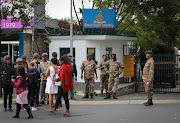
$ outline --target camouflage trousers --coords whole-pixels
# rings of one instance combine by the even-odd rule
[[[44,101],[45,99],[45,93],[46,83],[47,81],[46,80],[42,80],[41,83],[41,101]]]
[[[146,93],[148,99],[152,99],[153,97],[153,82],[149,83],[147,80],[143,80],[145,89],[145,93]]]
[[[108,93],[112,93],[110,92],[116,93],[118,88],[119,78],[119,76],[115,77],[113,76],[109,76],[108,85]]]
[[[100,91],[103,92],[104,87],[103,89],[104,85],[107,92],[108,90],[108,82],[109,76],[107,75],[102,75],[101,73],[100,78],[101,82],[100,83]]]
[[[94,93],[94,78],[92,79],[85,79],[86,88],[85,89],[85,93],[90,93],[88,92],[93,93]]]

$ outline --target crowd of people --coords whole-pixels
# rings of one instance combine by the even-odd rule
[[[36,111],[38,106],[41,106],[46,103],[49,104],[49,109],[46,111],[54,113],[62,106],[62,100],[64,99],[66,107],[66,110],[63,114],[65,115],[70,114],[69,94],[68,93],[70,90],[70,98],[73,100],[77,100],[74,96],[74,81],[77,81],[77,71],[75,62],[72,59],[72,55],[69,53],[57,59],[57,53],[53,51],[52,58],[49,62],[47,53],[43,53],[41,56],[42,60],[39,60],[40,57],[38,53],[34,53],[32,61],[28,63],[26,60],[26,56],[23,55],[21,58],[16,58],[16,66],[11,62],[11,58],[8,56],[4,56],[4,62],[1,67],[3,77],[4,99],[4,112],[8,111],[12,112],[12,100],[13,88],[15,88],[17,96],[16,99],[16,115],[12,118],[19,118],[20,109],[24,108],[29,115],[27,119],[33,119],[32,111]],[[100,92],[101,90],[100,96],[105,96],[104,100],[105,99],[110,99],[112,94],[113,99],[117,99],[117,92],[119,81],[119,75],[124,71],[124,67],[118,60],[117,62],[116,54],[112,54],[111,59],[107,61],[107,56],[105,53],[102,57],[102,60],[97,67],[96,63],[92,59],[94,54],[88,54],[86,60],[82,62],[81,68],[81,79],[85,79],[85,95],[81,98],[84,99],[89,98],[94,99],[94,85],[95,81],[94,78],[98,79],[97,68],[101,71],[100,76]],[[153,86],[152,84],[153,78],[154,62],[152,58],[152,52],[148,51],[146,54],[148,59],[147,64],[144,69],[144,73],[143,77],[145,85],[146,93],[149,101],[144,104],[146,105],[153,105],[152,100],[152,90]],[[7,104],[7,98],[9,95],[9,104]],[[57,100],[53,106],[53,99]],[[106,92],[104,95],[104,87]],[[150,80],[148,80],[150,75]]]

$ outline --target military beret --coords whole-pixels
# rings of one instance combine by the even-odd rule
[[[146,54],[152,54],[154,53],[150,50],[149,50],[144,53]]]
[[[87,54],[87,56],[94,56],[92,55],[94,54],[91,53]]]
[[[26,59],[26,57],[27,56],[23,55],[22,54],[21,59]]]
[[[33,57],[39,57],[39,54],[38,53],[34,53]]]
[[[42,56],[43,57],[44,56],[48,56],[48,54],[47,53],[43,53]]]

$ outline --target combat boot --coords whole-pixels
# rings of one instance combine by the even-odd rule
[[[116,97],[116,93],[113,93],[113,99],[119,99]]]
[[[150,102],[149,101],[149,99],[147,102],[143,103],[145,105]]]
[[[109,92],[106,97],[103,99],[110,99],[111,97]]]
[[[87,92],[86,95],[85,95],[81,98],[84,99],[89,98],[89,96]]]
[[[91,95],[91,99],[94,99],[93,94],[92,92]]]
[[[148,99],[148,103],[145,104],[145,106],[148,106],[153,105],[152,98],[150,99]]]

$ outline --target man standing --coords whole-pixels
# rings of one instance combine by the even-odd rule
[[[17,58],[16,61],[16,65],[13,67],[16,69],[19,67],[17,66],[23,65],[23,60],[21,58]]]
[[[153,88],[154,72],[154,61],[152,57],[153,52],[151,51],[147,51],[145,52],[146,54],[146,58],[149,60],[147,60],[143,70],[143,74],[142,78],[144,83],[145,90],[148,100],[146,103],[143,104],[146,106],[154,105],[153,104],[152,100],[153,96]]]
[[[112,60],[110,60],[105,64],[109,66],[109,74],[108,89],[108,94],[106,98],[103,99],[110,99],[111,97],[111,92],[113,92],[113,98],[116,99],[117,99],[116,94],[118,88],[119,80],[119,76],[122,72],[124,68],[122,64],[121,63],[117,61],[116,56],[116,54],[112,54]]]
[[[57,58],[57,53],[55,52],[52,53],[52,58],[56,58],[57,60],[57,66],[60,66],[59,61]]]
[[[11,113],[13,111],[12,108],[12,100],[13,88],[13,84],[11,80],[11,76],[14,76],[15,74],[15,70],[12,68],[14,67],[11,61],[10,60],[10,56],[5,56],[4,58],[4,62],[1,67],[1,71],[2,71],[1,75],[3,75],[2,79],[3,81],[4,97],[4,109],[5,113],[7,110],[7,98],[9,95],[9,109],[8,109]]]
[[[77,71],[75,62],[72,60],[72,56],[69,52],[67,55],[72,62],[73,69],[72,72],[73,86],[74,84],[74,80],[77,81]],[[70,95],[72,100],[76,100],[74,96],[74,89],[72,90],[70,90]]]
[[[105,85],[106,93],[107,96],[108,86],[108,79],[109,77],[107,72],[108,70],[108,68],[106,64],[107,60],[107,58],[106,54],[103,55],[103,59],[99,64],[99,70],[101,70],[100,78],[101,80],[100,85],[100,89],[101,93],[100,96],[103,96],[103,88],[104,90],[103,86]]]
[[[21,58],[23,61],[23,66],[25,69],[26,71],[28,68],[28,64],[26,60],[26,56],[24,55],[22,55]]]
[[[50,66],[50,62],[48,60],[48,54],[47,53],[43,53],[42,56],[42,62],[40,63],[39,70],[41,77],[41,104],[45,104],[45,91],[47,79],[45,76],[47,68]]]
[[[87,60],[83,61],[80,69],[82,70],[81,73],[81,79],[83,79],[83,71],[84,73],[84,78],[86,86],[85,91],[86,94],[85,95],[83,98],[83,99],[85,98],[89,98],[88,92],[89,94],[89,90],[90,88],[91,98],[91,99],[95,99],[93,98],[94,88],[94,72],[96,76],[96,80],[98,79],[96,70],[97,68],[96,64],[95,63],[92,59],[92,55],[94,54],[88,54],[87,56]]]

